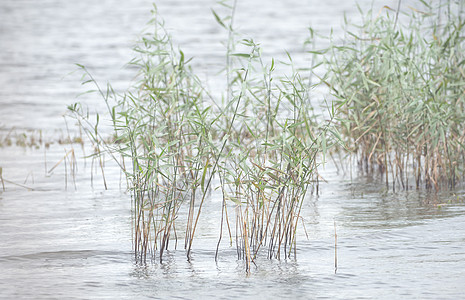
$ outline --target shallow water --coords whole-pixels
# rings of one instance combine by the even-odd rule
[[[217,238],[220,202],[213,198],[206,204],[204,213],[210,217],[200,224],[197,238],[194,242],[193,260],[188,263],[180,240],[177,250],[168,251],[162,264],[157,262],[141,265],[136,263],[132,253],[130,207],[129,197],[119,187],[119,170],[109,164],[106,168],[109,190],[104,191],[102,179],[97,170],[93,176],[94,189],[90,189],[91,160],[81,161],[74,183],[70,175],[65,185],[65,167],[61,165],[45,178],[44,154],[22,148],[11,147],[2,149],[2,159],[10,181],[20,183],[34,189],[30,190],[6,183],[6,191],[0,194],[0,267],[0,298],[68,299],[97,298],[103,299],[164,298],[239,298],[243,299],[262,298],[387,298],[395,297],[431,299],[460,297],[464,291],[463,280],[465,265],[465,205],[455,200],[464,198],[462,194],[423,195],[417,192],[380,195],[379,185],[363,178],[352,180],[339,175],[328,165],[325,176],[329,183],[323,184],[321,196],[308,198],[303,215],[308,236],[300,230],[296,260],[268,260],[259,258],[249,277],[245,275],[243,261],[236,261],[236,251],[223,240],[218,263],[214,260]],[[64,153],[62,144],[47,149],[48,170]],[[14,157],[19,157],[33,171],[26,183],[21,169],[14,173]],[[338,267],[336,274],[334,267],[334,221],[337,227]],[[438,205],[439,199],[456,201]],[[75,147],[76,155],[81,151]]]
[[[328,183],[323,183],[319,197],[310,197],[305,205],[303,216],[308,237],[302,229],[299,233],[297,260],[268,260],[260,258],[249,276],[245,275],[243,261],[236,261],[236,251],[223,240],[218,264],[214,260],[218,231],[220,200],[214,197],[209,200],[203,213],[209,216],[202,221],[194,244],[193,261],[187,262],[181,240],[176,251],[169,251],[163,263],[140,265],[133,259],[131,237],[131,202],[120,183],[121,173],[109,161],[104,171],[109,189],[104,191],[102,177],[90,158],[84,160],[81,146],[55,143],[48,148],[34,149],[14,146],[0,148],[0,165],[6,189],[0,194],[0,299],[68,299],[221,298],[225,299],[298,298],[384,298],[459,299],[465,291],[465,196],[462,190],[434,195],[421,192],[384,193],[381,181],[371,178],[342,176],[329,164],[323,172]],[[80,75],[72,63],[87,65],[98,80],[110,80],[118,90],[126,89],[136,71],[123,65],[131,59],[131,46],[149,18],[150,1],[53,1],[2,0],[0,4],[0,124],[3,137],[13,126],[17,130],[42,130],[51,136],[62,136],[66,132],[62,116],[78,94],[87,90],[79,84]],[[301,45],[310,24],[323,31],[340,25],[343,11],[356,18],[356,8],[351,1],[288,1],[257,1],[250,4],[238,1],[237,25],[263,46],[266,56],[284,57],[282,50],[287,48],[299,63],[306,60]],[[187,56],[194,56],[194,65],[211,84],[223,58],[224,48],[219,41],[226,38],[211,16],[210,7],[218,8],[213,0],[193,1],[161,1],[157,7]],[[60,161],[69,150],[75,150],[78,166],[75,174]],[[97,111],[104,109],[103,104],[90,94],[79,98]],[[337,273],[334,267],[334,221],[338,234]],[[394,7],[396,1],[376,1],[377,9],[384,4]],[[372,1],[361,1],[364,7]]]

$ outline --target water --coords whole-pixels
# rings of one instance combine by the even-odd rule
[[[324,173],[328,183],[322,184],[320,197],[311,197],[304,207],[304,221],[308,236],[301,230],[299,234],[297,260],[259,260],[249,276],[245,275],[243,262],[236,260],[235,249],[222,242],[218,264],[214,260],[219,218],[219,200],[214,197],[207,203],[203,214],[210,216],[202,220],[194,246],[192,262],[188,262],[180,240],[177,250],[167,252],[165,262],[139,266],[133,259],[131,237],[131,202],[120,183],[120,171],[108,161],[104,173],[110,189],[104,191],[102,177],[90,158],[86,159],[79,145],[60,144],[55,142],[48,148],[34,148],[13,146],[0,148],[0,162],[6,190],[0,193],[0,299],[56,299],[235,298],[293,298],[422,298],[461,298],[465,290],[465,210],[463,190],[434,195],[414,191],[407,193],[383,193],[383,186],[377,179],[344,176],[328,165]],[[49,1],[3,0],[0,4],[0,127],[2,140],[8,132],[39,131],[54,140],[67,135],[62,115],[66,112],[66,106],[76,101],[75,96],[88,88],[80,85],[74,62],[86,65],[99,81],[110,80],[119,91],[130,85],[136,70],[123,66],[133,57],[130,48],[150,17],[151,2],[147,1]],[[356,9],[352,1],[257,1],[250,3],[239,1],[236,25],[263,46],[265,57],[284,57],[282,49],[290,51],[298,62],[307,62],[301,45],[307,34],[308,24],[327,33],[330,25],[338,27],[344,11],[356,19]],[[211,16],[210,8],[222,9],[211,0],[193,1],[160,1],[158,7],[176,41],[188,56],[194,56],[193,65],[211,85],[223,59],[224,47],[219,43],[226,38]],[[79,99],[97,111],[105,109],[95,96],[87,95]],[[58,163],[71,150],[75,151],[78,167],[74,175],[71,171],[69,161]],[[338,237],[338,270],[334,270],[334,221]],[[396,1],[375,1],[375,11],[385,4],[395,8]],[[372,1],[361,1],[361,7],[369,6]],[[75,129],[69,121],[70,131]]]

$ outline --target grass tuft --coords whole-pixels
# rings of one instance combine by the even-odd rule
[[[235,5],[228,6],[229,15],[222,17],[214,12],[215,19],[228,33],[225,67],[226,90],[220,99],[213,97],[204,87],[189,65],[189,60],[181,50],[175,50],[169,34],[164,28],[154,6],[152,25],[153,31],[145,35],[134,49],[137,56],[131,63],[139,69],[138,83],[124,95],[116,95],[109,85],[104,91],[84,66],[78,65],[85,73],[85,83],[93,83],[106,104],[113,129],[113,141],[104,138],[99,128],[100,116],[93,117],[78,104],[68,107],[95,146],[95,158],[102,161],[102,155],[108,153],[120,166],[126,176],[133,201],[133,225],[135,258],[142,263],[157,254],[160,261],[171,243],[177,247],[179,237],[183,237],[187,258],[191,259],[194,238],[199,222],[203,218],[202,209],[212,189],[212,181],[219,182],[223,200],[220,209],[218,248],[225,231],[229,234],[229,240],[235,242],[239,259],[245,259],[247,272],[263,248],[269,258],[291,257],[296,254],[297,231],[302,206],[310,186],[314,191],[318,181],[317,167],[321,161],[319,157],[334,141],[329,135],[331,120],[318,123],[309,100],[312,84],[298,70],[285,77],[274,76],[277,63],[265,64],[261,57],[261,48],[252,40],[240,40],[233,27]],[[186,218],[181,220],[179,212],[187,209]],[[236,52],[236,46],[240,46],[241,52]]]
[[[399,13],[386,8],[374,17],[369,10],[360,26],[346,26],[346,37],[342,46],[333,45],[322,52],[328,71],[322,81],[330,88],[336,106],[340,108],[338,125],[346,145],[357,159],[360,170],[366,173],[379,172],[384,177],[386,185],[396,189],[424,188],[437,190],[446,187],[452,188],[464,180],[465,144],[465,118],[464,101],[465,73],[464,69],[465,55],[465,24],[463,2],[445,1],[443,5],[430,4],[421,9],[410,9]],[[399,19],[406,19],[406,24]]]

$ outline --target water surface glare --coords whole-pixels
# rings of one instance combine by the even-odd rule
[[[214,259],[219,227],[221,201],[213,196],[206,205],[193,249],[193,261],[187,262],[182,239],[167,252],[163,264],[156,261],[143,265],[136,263],[132,252],[131,201],[120,182],[121,173],[109,160],[105,170],[109,188],[105,191],[98,171],[79,146],[53,143],[50,148],[0,147],[0,165],[5,183],[5,191],[0,185],[0,299],[280,299],[351,299],[390,299],[394,298],[459,299],[465,292],[465,198],[463,190],[433,194],[421,192],[384,193],[382,184],[370,178],[347,178],[330,165],[322,172],[327,182],[322,184],[320,196],[309,197],[304,206],[302,215],[306,230],[298,229],[297,260],[269,260],[259,257],[249,276],[244,273],[244,262],[236,259],[236,250],[223,238],[217,264]],[[67,135],[62,116],[66,111],[66,106],[76,101],[76,95],[85,91],[74,63],[85,64],[101,82],[111,81],[118,92],[127,89],[137,71],[124,65],[132,58],[131,48],[150,17],[151,2],[143,0],[59,1],[1,0],[0,8],[0,139],[11,130],[41,130],[53,135]],[[237,27],[263,46],[265,57],[285,58],[284,50],[288,50],[298,63],[308,63],[302,46],[309,25],[327,33],[332,25],[338,31],[345,11],[349,18],[358,18],[355,1],[265,1],[238,1]],[[211,15],[210,7],[219,8],[214,0],[178,0],[157,2],[159,10],[174,38],[209,85],[216,86],[215,77],[224,59],[224,47],[221,43],[226,37]],[[72,148],[76,153],[78,168],[74,177],[61,163],[51,172],[52,168]],[[78,98],[96,111],[103,111],[104,103],[91,94]],[[376,12],[384,5],[395,7],[397,0],[377,1],[373,5]],[[337,251],[338,267],[335,273],[334,221],[338,236]],[[358,1],[363,8],[371,6],[372,0]],[[404,5],[416,5],[414,1],[403,1]],[[69,123],[71,132],[77,130]]]

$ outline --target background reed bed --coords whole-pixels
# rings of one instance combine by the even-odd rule
[[[331,40],[332,45],[320,52],[327,68],[327,72],[322,82],[328,86],[340,111],[338,126],[348,149],[356,157],[360,170],[366,173],[378,172],[383,175],[386,185],[394,190],[424,187],[428,189],[452,188],[464,180],[464,158],[465,120],[464,101],[465,73],[464,66],[465,58],[464,1],[448,1],[427,3],[422,1],[421,7],[409,8],[399,13],[386,6],[379,12],[368,11],[360,26],[346,24],[346,36],[341,46]]]

